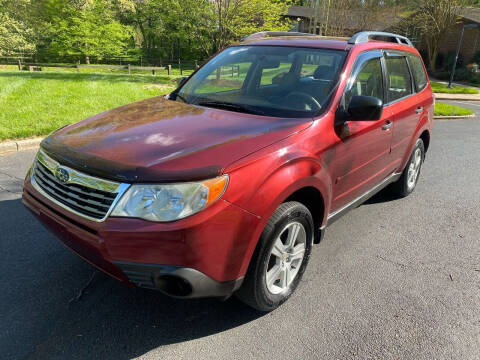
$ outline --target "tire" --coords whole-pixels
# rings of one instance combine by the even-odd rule
[[[420,175],[422,165],[424,161],[425,155],[424,143],[423,143],[422,139],[418,139],[414,147],[411,155],[404,169],[400,178],[394,183],[393,183],[391,188],[394,194],[398,195],[400,197],[405,197],[414,191]]]
[[[250,263],[248,270],[241,288],[236,292],[236,296],[244,303],[260,311],[272,311],[286,301],[296,289],[306,269],[310,255],[313,242],[314,229],[312,216],[309,210],[301,203],[292,201],[281,204],[274,213],[265,226]],[[303,243],[303,255],[301,252]],[[267,274],[269,279],[267,282]]]

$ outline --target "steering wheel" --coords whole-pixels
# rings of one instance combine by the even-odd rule
[[[310,108],[309,110],[314,111],[318,111],[321,109],[321,105],[319,103],[315,98],[310,95],[306,93],[297,91],[294,91],[287,94],[286,97],[287,98],[291,101],[292,97],[294,100],[295,98],[302,102]],[[305,110],[304,108],[300,110]]]

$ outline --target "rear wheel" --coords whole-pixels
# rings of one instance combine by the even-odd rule
[[[415,188],[418,181],[421,169],[424,159],[425,155],[424,144],[422,139],[418,139],[413,150],[411,155],[401,176],[392,186],[393,192],[402,197],[408,196]]]
[[[262,311],[271,311],[287,300],[297,287],[308,263],[313,240],[313,220],[310,212],[305,206],[297,202],[287,202],[279,206],[266,225],[253,256],[243,284],[237,293],[238,298],[255,309]]]

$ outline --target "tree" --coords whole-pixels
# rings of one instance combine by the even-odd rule
[[[111,1],[103,0],[46,0],[44,4],[44,35],[43,53],[60,56],[71,55],[82,57],[87,63],[90,56],[100,58],[118,56],[124,53],[132,37],[131,27],[122,24],[117,20]]]
[[[416,5],[417,11],[413,19],[414,22],[421,32],[423,40],[425,44],[428,55],[428,66],[430,71],[434,73],[440,43],[447,33],[458,21],[460,11],[465,4],[465,0],[420,0]]]
[[[237,41],[246,36],[252,33],[260,31],[282,31],[290,29],[292,25],[290,21],[281,18],[285,14],[290,4],[290,1],[264,0],[212,0],[213,8],[207,13],[210,17],[210,23],[215,26],[207,26],[208,37],[212,42],[212,52],[218,51],[233,41]]]
[[[0,55],[5,54],[9,54],[21,52],[29,52],[34,51],[33,30],[26,21],[26,17],[27,9],[30,4],[30,0],[18,0],[14,1],[10,0],[0,0]]]

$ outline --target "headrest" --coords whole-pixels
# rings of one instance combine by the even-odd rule
[[[321,65],[317,67],[313,74],[313,78],[315,79],[332,80],[333,80],[334,72],[332,68],[332,67],[325,65]]]

